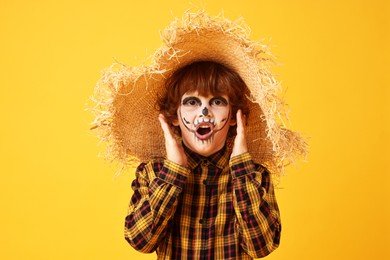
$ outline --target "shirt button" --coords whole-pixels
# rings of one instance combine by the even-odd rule
[[[203,180],[203,184],[206,185],[208,185],[208,181],[207,180]]]
[[[204,219],[200,219],[199,222],[201,224],[205,223],[204,222]]]
[[[209,163],[208,160],[204,159],[203,161],[202,159],[202,166],[206,166],[207,167]]]

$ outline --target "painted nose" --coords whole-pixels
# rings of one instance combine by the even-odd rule
[[[202,113],[205,117],[206,116],[210,113],[209,112],[207,107],[204,107],[202,111]]]

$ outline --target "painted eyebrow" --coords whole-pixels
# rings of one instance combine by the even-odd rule
[[[219,97],[215,97],[210,100],[210,104],[215,100],[219,100],[223,102],[225,104],[223,105],[228,105],[228,101],[223,97],[221,96],[217,96]]]
[[[183,105],[187,103],[187,102],[191,100],[195,100],[198,104],[201,104],[201,100],[198,98],[194,96],[190,96],[185,98],[184,98],[182,102]]]

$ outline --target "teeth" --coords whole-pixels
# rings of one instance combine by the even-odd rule
[[[197,118],[194,123],[195,127],[200,124],[206,122],[204,123],[209,123],[214,124],[215,120],[213,118],[209,119],[211,118],[205,118],[201,117],[203,118]]]

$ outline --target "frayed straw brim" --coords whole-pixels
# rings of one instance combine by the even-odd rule
[[[212,61],[220,63],[236,71],[245,82],[251,93],[248,97],[250,105],[250,113],[247,122],[246,132],[249,151],[255,161],[264,165],[274,174],[280,175],[285,165],[293,161],[295,157],[305,155],[307,147],[305,140],[297,133],[286,129],[283,124],[283,119],[287,117],[284,111],[285,105],[278,96],[279,85],[268,68],[272,63],[272,57],[266,45],[249,40],[249,28],[241,21],[232,22],[222,17],[210,17],[202,11],[195,13],[186,12],[181,20],[176,20],[160,34],[164,44],[154,54],[151,59],[151,64],[132,68],[122,64],[116,63],[104,71],[101,79],[98,83],[93,98],[97,105],[93,109],[96,116],[94,123],[101,139],[108,142],[108,148],[107,157],[118,160],[125,165],[129,165],[154,158],[165,156],[164,136],[158,121],[158,112],[155,105],[157,95],[161,96],[165,93],[164,81],[177,69],[196,61]]]

